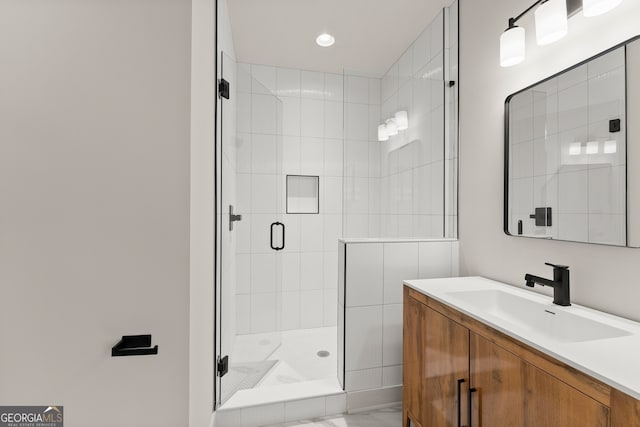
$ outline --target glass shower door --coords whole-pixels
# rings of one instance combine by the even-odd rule
[[[282,250],[286,244],[286,232],[283,220],[283,178],[279,156],[282,109],[281,101],[256,79],[252,78],[249,66],[236,63],[230,56],[222,54],[222,76],[229,84],[229,99],[222,99],[221,116],[221,139],[219,176],[221,183],[220,257],[219,301],[217,321],[218,345],[218,357],[221,361],[228,355],[228,372],[220,378],[217,400],[223,404],[239,391],[254,388],[277,362],[267,359],[281,343]]]

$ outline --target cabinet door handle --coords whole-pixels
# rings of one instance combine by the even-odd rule
[[[468,421],[469,427],[472,427],[473,420],[472,417],[472,407],[473,397],[473,393],[477,391],[477,389],[475,388],[469,388],[468,403],[469,420]]]
[[[462,385],[465,381],[465,379],[458,379],[457,382],[457,413],[458,427],[462,427],[461,424],[461,387]]]

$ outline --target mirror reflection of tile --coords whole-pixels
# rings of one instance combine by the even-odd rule
[[[507,221],[509,233],[514,235],[626,246],[626,124],[625,120],[626,88],[625,47],[622,46],[514,95],[508,103],[508,144],[509,184]],[[540,221],[538,214],[542,209],[551,211],[550,221]]]

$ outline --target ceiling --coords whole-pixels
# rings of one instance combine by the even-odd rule
[[[454,0],[228,0],[233,38],[237,60],[243,62],[336,73],[342,73],[344,69],[378,75],[384,74],[441,9]],[[321,32],[329,32],[336,37],[336,44],[329,48],[321,48],[315,44],[315,39]]]

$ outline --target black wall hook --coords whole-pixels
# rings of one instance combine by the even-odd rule
[[[121,356],[150,355],[158,354],[158,345],[151,347],[151,343],[152,335],[135,335],[133,336],[122,336],[122,338],[116,345],[112,347],[112,357]]]

